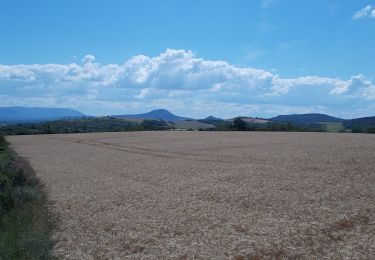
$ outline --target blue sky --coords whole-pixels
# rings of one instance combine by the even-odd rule
[[[317,0],[311,1],[289,0],[224,0],[93,1],[2,0],[0,6],[0,106],[14,105],[75,108],[88,114],[97,115],[144,112],[156,108],[166,108],[180,115],[200,117],[211,115],[226,117],[241,115],[266,117],[284,113],[322,112],[348,118],[375,115],[375,1],[353,0]]]

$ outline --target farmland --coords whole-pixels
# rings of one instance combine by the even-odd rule
[[[375,136],[363,134],[253,132],[182,132],[160,131],[153,132],[100,133],[55,135],[11,136],[7,138],[17,153],[28,158],[37,175],[46,186],[51,211],[59,220],[54,235],[56,242],[53,253],[56,257],[70,259],[135,258],[163,259],[205,258],[223,259],[296,258],[375,258],[375,252]]]

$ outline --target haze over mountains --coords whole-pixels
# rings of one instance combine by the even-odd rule
[[[78,118],[86,115],[76,110],[64,108],[52,108],[30,107],[0,107],[0,123],[13,123],[30,122],[50,120],[60,119],[67,118]]]
[[[44,121],[62,119],[72,119],[84,117],[88,117],[88,116],[76,110],[63,108],[51,108],[29,107],[0,107],[0,123],[7,124]],[[359,124],[360,125],[375,125],[375,117],[367,117],[352,119],[344,119],[331,116],[324,114],[310,113],[308,114],[302,114],[280,115],[267,119],[261,119],[249,117],[239,117],[245,121],[251,123],[281,122],[285,122],[301,124],[309,124],[325,122],[340,123],[347,125]],[[122,115],[112,115],[113,118],[139,120],[141,121],[146,119],[153,120],[159,120],[175,122],[190,121],[194,121],[195,119],[176,115],[165,109],[157,109],[146,113]],[[209,121],[224,121],[225,119],[218,118],[213,116],[210,116],[202,120]]]

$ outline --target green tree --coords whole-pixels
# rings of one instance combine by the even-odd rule
[[[243,131],[247,130],[247,125],[245,121],[244,121],[240,118],[236,118],[233,122],[233,129],[239,131]]]

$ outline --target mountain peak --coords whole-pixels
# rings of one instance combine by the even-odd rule
[[[173,115],[173,113],[172,113],[166,109],[156,109],[151,111],[150,110],[149,114],[162,114],[169,115]]]

